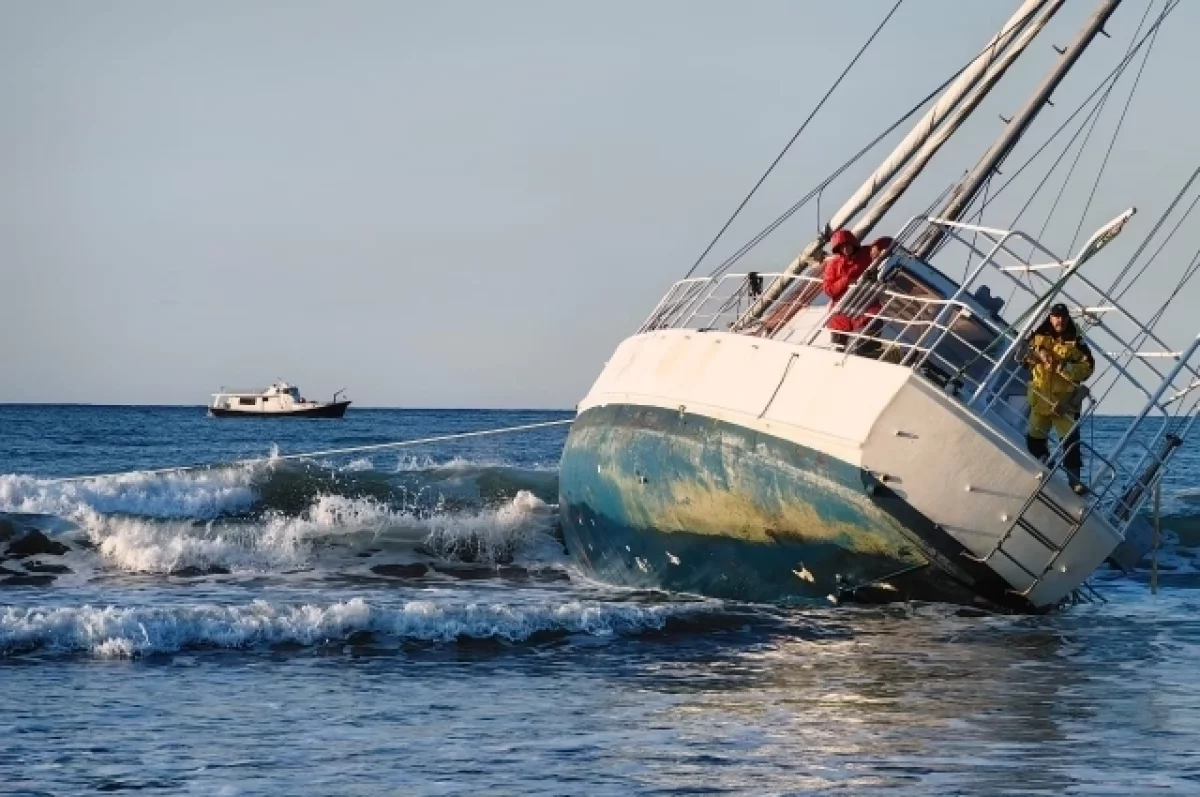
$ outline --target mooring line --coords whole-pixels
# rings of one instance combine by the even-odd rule
[[[244,459],[227,462],[87,475],[41,480],[45,483],[56,484],[133,475],[151,475],[188,472],[192,471],[279,461],[320,457],[406,447],[476,437],[488,436],[565,425],[573,422],[574,418],[526,424],[517,426],[450,434],[417,439],[336,449]]]

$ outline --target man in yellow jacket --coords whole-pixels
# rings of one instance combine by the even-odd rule
[[[1030,372],[1027,395],[1030,411],[1027,433],[1028,452],[1045,462],[1049,457],[1048,435],[1052,427],[1056,431],[1064,447],[1063,465],[1075,493],[1082,494],[1087,491],[1081,482],[1082,456],[1079,431],[1074,428],[1082,409],[1083,393],[1082,383],[1092,376],[1095,366],[1094,356],[1081,338],[1066,306],[1062,303],[1053,305],[1048,317],[1031,337],[1025,363]]]

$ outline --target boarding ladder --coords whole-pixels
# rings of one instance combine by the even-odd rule
[[[1064,467],[1061,444],[1050,470],[1038,473],[1039,485],[1025,501],[1013,522],[988,553],[981,557],[964,552],[973,561],[988,565],[996,556],[1003,556],[1031,580],[1026,589],[1009,591],[1027,598],[1056,566],[1060,557],[1086,522],[1095,514],[1123,535],[1145,501],[1166,474],[1168,464],[1184,438],[1167,423],[1140,414],[1127,429],[1119,446],[1106,457],[1081,439],[1079,444],[1096,477],[1091,482],[1084,504],[1076,509],[1065,506],[1052,494],[1052,485],[1065,486],[1056,476]],[[1047,552],[1043,565],[1023,560],[1013,551],[1030,539]],[[1050,518],[1059,534],[1052,536],[1046,523],[1036,523],[1037,516],[1044,520]]]
[[[1009,590],[1022,597],[1027,597],[1038,587],[1055,566],[1061,554],[1070,544],[1089,516],[1091,507],[1086,505],[1074,511],[1060,503],[1049,491],[1057,481],[1054,477],[1063,466],[1060,460],[1049,472],[1038,473],[1039,485],[1025,501],[1013,522],[988,553],[980,558],[966,551],[963,555],[978,563],[989,564],[996,556],[1002,556],[1012,563],[1030,579],[1030,584],[1023,590]],[[1033,541],[1047,552],[1047,559],[1040,565],[1024,560],[1012,551],[1025,539]],[[1063,524],[1059,529],[1065,529],[1061,542],[1056,541],[1044,530],[1045,526],[1034,521],[1035,512],[1045,517],[1045,512]]]

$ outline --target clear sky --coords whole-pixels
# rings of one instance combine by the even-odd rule
[[[359,404],[373,406],[572,407],[622,338],[633,331],[672,281],[681,276],[884,14],[894,0],[454,2],[206,0],[8,0],[0,3],[0,401],[202,404],[220,385],[261,384],[282,376],[317,398],[344,386]],[[728,253],[977,52],[1016,7],[1015,0],[906,0],[894,20],[717,251]],[[1196,163],[1195,34],[1200,28],[1200,3],[1176,10],[1155,49],[1087,220],[1091,228],[1133,204],[1142,211],[1125,239],[1143,234]],[[898,208],[893,225],[925,204],[980,155],[1055,56],[1095,5],[1089,0],[1072,0]],[[1148,3],[1126,0],[1108,27],[1113,37],[1095,43],[1029,135],[1035,146],[1120,59]],[[1048,236],[1052,247],[1068,243],[1126,94],[1117,90]],[[776,271],[807,242],[818,218],[810,207],[755,252],[745,266]],[[821,208],[826,216],[874,165],[870,159],[830,189]],[[1167,334],[1184,340],[1196,332],[1190,309],[1169,319]],[[998,201],[987,222],[1009,222],[1016,205]],[[1119,268],[1119,246],[1096,269]]]

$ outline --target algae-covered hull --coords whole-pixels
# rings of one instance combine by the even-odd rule
[[[560,465],[560,504],[566,543],[581,565],[606,582],[742,600],[778,602],[838,599],[917,598],[976,604],[984,596],[991,603],[1025,609],[989,571],[972,573],[959,563],[961,548],[862,469],[783,439],[698,415],[651,407],[613,404],[586,409],[573,424]]]

